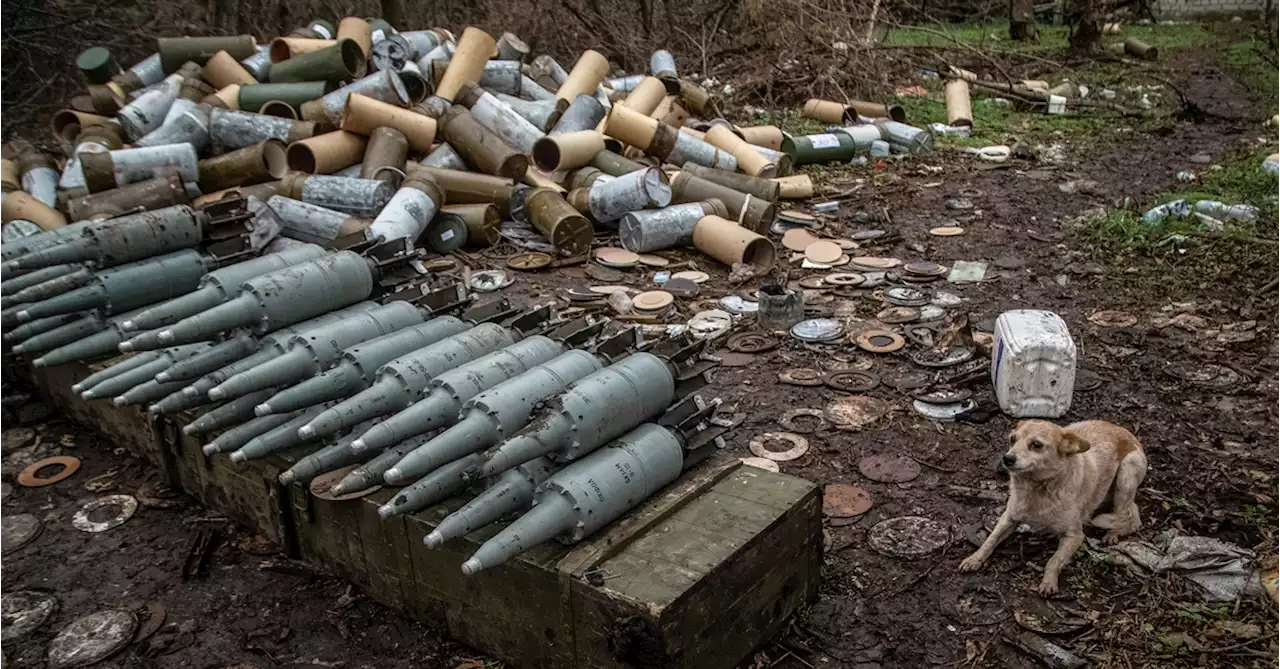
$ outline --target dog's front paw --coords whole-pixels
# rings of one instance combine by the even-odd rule
[[[1102,539],[1102,543],[1106,545],[1115,545],[1122,538],[1122,534],[1114,530],[1107,532]]]
[[[1056,579],[1052,580],[1045,579],[1037,586],[1036,591],[1043,597],[1048,597],[1059,592],[1059,587]]]
[[[984,565],[986,558],[978,553],[974,553],[961,562],[958,569],[962,572],[972,572],[981,569]]]

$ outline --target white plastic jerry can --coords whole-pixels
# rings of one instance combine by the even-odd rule
[[[1063,416],[1069,409],[1073,396],[1077,350],[1065,322],[1056,313],[1040,310],[1011,310],[1000,315],[995,325],[991,375],[1001,410],[1014,417],[1031,417],[1054,418]]]

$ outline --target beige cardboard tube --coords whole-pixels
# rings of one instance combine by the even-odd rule
[[[947,117],[947,124],[953,126],[972,126],[973,122],[970,95],[970,88],[968,82],[957,79],[948,82],[945,87],[945,94]]]
[[[570,72],[568,77],[556,92],[557,99],[564,100],[571,102],[580,94],[594,95],[598,87],[604,79],[608,72],[609,66],[607,58],[595,50],[586,50],[581,55]]]
[[[329,174],[361,162],[367,143],[367,138],[354,133],[338,130],[291,143],[287,149],[287,160],[289,169],[314,174]]]
[[[845,105],[833,101],[817,99],[810,99],[804,105],[802,111],[803,116],[832,124],[841,124],[848,118],[849,110]]]
[[[3,192],[7,193],[14,190],[21,190],[20,171],[16,160],[6,159],[0,159],[0,182],[3,186]]]
[[[209,97],[215,98],[223,103],[226,108],[237,110],[239,109],[239,98],[240,84],[232,84],[219,90]]]
[[[742,138],[750,144],[765,147],[776,151],[780,150],[783,137],[782,131],[778,127],[771,125],[758,126],[739,128]]]
[[[429,153],[436,134],[437,126],[436,120],[430,117],[358,94],[354,93],[349,96],[340,121],[340,129],[369,137],[377,127],[383,126],[393,128],[403,133],[414,151],[425,153]]]
[[[786,177],[778,178],[773,179],[780,185],[779,197],[783,199],[805,199],[813,196],[814,192],[814,185],[809,175],[805,174],[799,174]]]
[[[358,44],[365,58],[367,60],[371,52],[372,42],[372,29],[369,23],[364,19],[356,17],[345,17],[338,23],[336,40],[351,39]]]
[[[776,249],[769,239],[720,216],[711,215],[703,218],[695,225],[693,233],[693,243],[696,248],[722,263],[731,267],[737,263],[747,263],[754,266],[758,273],[772,270],[776,255]]]
[[[654,77],[646,77],[638,83],[620,104],[646,115],[651,114],[663,100],[666,96],[666,90],[664,84],[658,79]]]
[[[605,149],[604,136],[596,130],[586,130],[541,137],[535,142],[532,149],[532,155],[534,162],[539,169],[548,172],[573,169],[589,164],[594,156]]]
[[[522,180],[526,184],[538,188],[547,188],[563,194],[567,192],[563,186],[555,181],[552,177],[536,169],[531,169],[526,172]]]
[[[959,79],[972,83],[978,79],[977,73],[961,68],[950,65],[949,69],[952,76]]]
[[[307,53],[328,47],[337,44],[337,40],[330,40],[288,37],[281,37],[272,41],[269,48],[269,54],[272,62],[279,62],[301,54]]]
[[[0,207],[0,221],[5,223],[15,220],[28,220],[35,224],[43,230],[53,230],[67,225],[67,221],[64,215],[55,209],[47,205],[24,191],[16,190],[7,193]]]
[[[1023,80],[1021,83],[1022,86],[1030,90],[1044,92],[1048,92],[1050,87],[1047,81],[1041,80]]]
[[[294,120],[298,120],[298,110],[294,108],[291,104],[282,100],[269,100],[262,105],[258,113],[263,115],[289,119]]]
[[[681,126],[679,131],[701,140],[705,141],[706,137],[706,132],[701,131],[685,126]]]
[[[680,128],[690,117],[690,113],[683,106],[680,102],[678,96],[670,95],[665,97],[655,110],[649,116],[661,122],[676,128]]]
[[[626,107],[621,105],[614,105],[605,119],[605,134],[633,147],[643,150],[648,148],[658,127],[658,121]]]
[[[487,62],[496,49],[496,40],[485,31],[469,26],[463,32],[450,63],[435,92],[436,95],[446,100],[453,101],[463,83],[477,83],[482,75]]]
[[[236,84],[257,84],[257,80],[234,58],[225,49],[212,56],[202,70],[201,75],[205,81],[216,89],[221,89]]]
[[[764,178],[773,178],[777,173],[778,169],[776,164],[772,163],[729,129],[722,125],[714,125],[705,134],[705,140],[709,143],[732,154],[737,160],[739,169],[747,174]]]
[[[74,139],[74,136],[65,136],[64,133],[71,135],[69,127],[75,125],[82,129],[95,125],[105,125],[113,120],[105,116],[69,109],[63,109],[53,115],[50,125],[54,135],[60,138]]]

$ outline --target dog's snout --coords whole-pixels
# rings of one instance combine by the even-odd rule
[[[1011,454],[1007,453],[1002,457],[1002,464],[1006,467],[1011,467],[1015,465],[1017,461],[1016,455]]]

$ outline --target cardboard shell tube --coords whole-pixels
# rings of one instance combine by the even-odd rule
[[[360,162],[367,145],[367,139],[359,134],[338,130],[294,142],[288,146],[286,155],[289,169],[315,174],[329,174]]]
[[[454,105],[441,117],[439,125],[441,138],[454,148],[467,164],[484,173],[507,177],[514,181],[520,181],[528,170],[528,158],[502,141],[500,137],[480,124],[464,107]]]
[[[676,128],[681,128],[690,117],[689,111],[685,109],[677,97],[668,95],[650,115],[651,118]]]
[[[549,172],[560,170],[569,170],[588,165],[596,154],[604,150],[604,136],[595,130],[585,130],[542,137],[535,142],[532,153],[533,160],[539,169]]]
[[[764,178],[690,163],[686,163],[681,169],[697,177],[716,183],[770,202],[774,202],[778,199],[781,187],[774,178]]]
[[[810,177],[806,173],[774,179],[774,181],[780,185],[779,197],[783,199],[805,199],[813,196],[814,192],[814,186]]]
[[[358,94],[353,93],[349,97],[340,122],[340,129],[370,137],[379,126],[393,128],[401,132],[407,138],[409,145],[415,152],[430,153],[437,131],[437,121],[431,117]]]
[[[771,224],[776,213],[775,204],[761,198],[752,197],[730,187],[705,180],[685,171],[680,171],[671,178],[672,203],[683,203],[717,199],[724,203],[731,218],[742,221],[745,227],[760,232],[767,230]]]
[[[1135,37],[1130,37],[1125,40],[1123,44],[1124,51],[1129,55],[1145,60],[1156,60],[1158,57],[1158,48]]]
[[[570,205],[560,193],[547,188],[535,188],[525,195],[525,210],[530,223],[539,231],[561,252],[568,255],[575,255],[587,252],[590,248],[593,232],[592,224],[579,212]]]
[[[483,203],[473,204],[455,204],[442,207],[440,211],[458,216],[465,222],[468,232],[468,244],[474,246],[493,246],[501,240],[500,230],[502,217],[497,206],[493,204]]]
[[[953,126],[972,126],[973,122],[970,95],[970,88],[967,81],[956,79],[948,82],[945,87],[945,95],[947,118],[947,124]]]
[[[356,17],[344,17],[338,24],[335,38],[340,41],[344,39],[353,39],[359,46],[366,60],[370,56],[372,45],[372,28],[367,20]]]
[[[71,133],[70,126],[79,126],[77,133],[84,129],[94,125],[104,125],[111,122],[110,118],[95,114],[69,109],[64,109],[55,113],[51,120],[50,127],[56,137],[68,139],[74,139],[75,134]]]
[[[535,188],[548,188],[562,194],[566,192],[565,188],[551,177],[536,169],[531,169],[526,172],[523,178],[524,183]]]
[[[43,230],[47,231],[63,227],[68,224],[66,218],[63,214],[24,191],[17,190],[8,193],[0,205],[0,221],[6,223],[16,220],[26,220],[34,223]]]
[[[678,96],[682,107],[693,111],[703,117],[714,117],[722,115],[718,100],[705,89],[699,85],[684,79],[679,79]]]
[[[210,96],[205,97],[202,102],[216,106],[220,106],[229,109],[239,109],[239,100],[240,84],[233,84],[222,88]]]
[[[292,120],[298,120],[298,110],[290,103],[283,100],[269,100],[262,105],[258,113],[263,115]]]
[[[201,75],[204,80],[216,89],[220,89],[235,84],[254,84],[259,82],[236,60],[225,50],[217,53],[207,62],[202,71]]]
[[[588,49],[582,53],[570,72],[568,77],[556,92],[556,98],[570,102],[580,94],[594,95],[603,80],[608,72],[609,66],[607,58],[598,52]]]
[[[667,95],[665,86],[659,79],[650,76],[645,78],[635,86],[620,104],[645,115],[651,114]]]
[[[22,190],[20,172],[16,160],[6,159],[0,160],[0,182],[3,186],[3,192],[7,193],[14,190]]]
[[[336,39],[317,39],[294,37],[281,37],[272,41],[269,47],[269,53],[272,63],[281,62],[302,54],[308,53],[332,46],[338,43]]]
[[[409,145],[409,141],[403,132],[393,127],[377,127],[369,134],[370,139],[362,161],[360,174],[360,178],[385,180],[394,184],[398,181],[397,173],[404,174]]]
[[[731,267],[737,263],[745,263],[755,266],[757,273],[772,270],[776,256],[776,249],[769,239],[739,225],[735,222],[721,217],[712,215],[703,218],[695,225],[693,233],[693,243],[696,248],[722,263]]]
[[[200,161],[198,165],[199,171],[198,183],[201,191],[206,193],[238,186],[249,185],[280,178],[287,171],[286,146],[281,140],[269,139],[260,143]]]
[[[652,142],[655,134],[658,129],[658,121],[622,105],[614,105],[605,119],[605,134],[627,144],[642,150],[647,149]]]
[[[869,118],[888,118],[895,121],[901,122],[905,122],[906,118],[905,110],[901,106],[896,104],[890,105],[855,100],[850,102],[850,108],[859,116]]]
[[[607,150],[598,153],[593,158],[590,165],[611,176],[617,176],[639,170],[646,166],[626,158],[611,150]]]
[[[750,144],[764,147],[776,151],[780,150],[783,137],[782,131],[778,127],[771,125],[757,126],[739,128],[740,135],[744,140]]]
[[[1048,82],[1044,80],[1021,80],[1021,85],[1026,88],[1033,91],[1048,92],[1050,88],[1050,86]]]
[[[446,100],[452,101],[463,83],[477,83],[482,75],[485,65],[496,48],[496,40],[486,32],[475,27],[467,26],[459,40],[447,70],[436,88],[435,95]]]
[[[850,109],[841,103],[814,98],[807,101],[802,108],[802,115],[806,117],[832,124],[843,124],[850,116]]]
[[[509,215],[509,204],[512,196],[514,185],[510,179],[478,173],[423,166],[417,170],[432,176],[444,193],[445,201],[455,204],[495,204],[503,216]]]
[[[705,141],[732,154],[738,162],[738,168],[748,175],[769,179],[777,175],[778,167],[756,151],[728,128],[722,125],[715,125],[708,130],[705,135]]]

